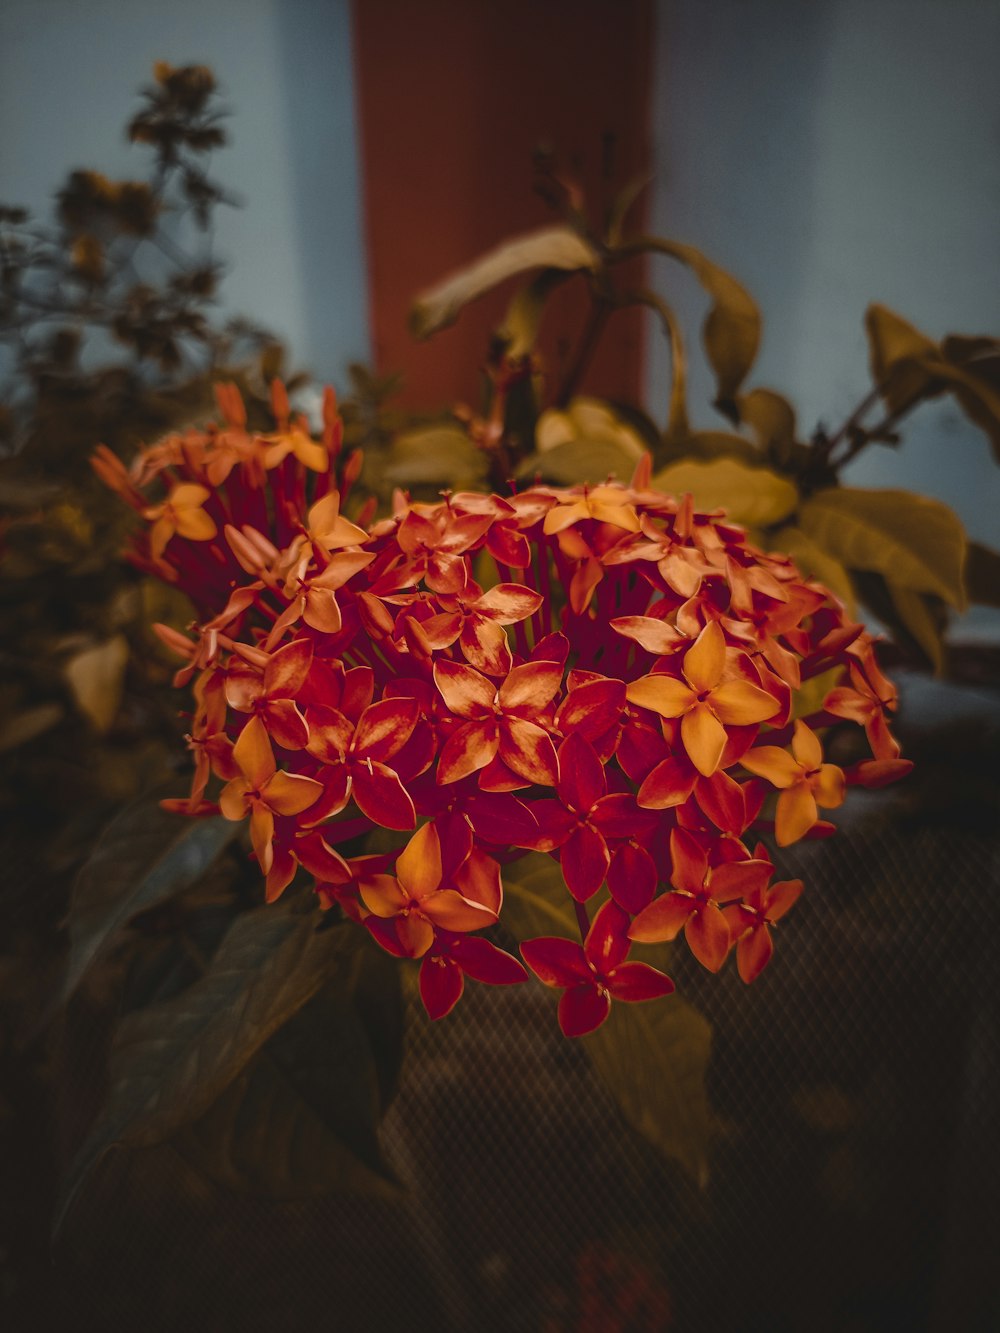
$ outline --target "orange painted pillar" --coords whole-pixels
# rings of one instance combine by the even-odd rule
[[[354,0],[353,17],[369,271],[369,298],[374,359],[379,372],[404,372],[403,406],[440,409],[458,401],[477,403],[490,332],[500,320],[517,279],[463,311],[456,325],[418,344],[405,327],[412,297],[512,234],[558,220],[533,190],[533,154],[540,146],[554,151],[559,172],[582,186],[592,222],[601,223],[612,197],[630,180],[649,171],[651,151],[649,122],[652,0]],[[642,382],[642,320],[637,311],[615,313],[583,387],[605,396],[638,399]],[[540,344],[547,373],[557,382],[579,338],[588,301],[579,278],[554,294]]]

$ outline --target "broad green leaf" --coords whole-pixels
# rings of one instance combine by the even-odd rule
[[[712,1033],[707,1020],[676,995],[652,1002],[613,1004],[610,1019],[596,1032],[580,1040],[600,1077],[604,1080],[631,1125],[668,1157],[681,1163],[703,1184],[707,1177],[707,1155],[713,1124],[705,1083]],[[506,881],[502,920],[518,941],[549,935],[580,939],[575,914],[558,864],[549,857],[530,855],[515,867],[519,878]],[[664,967],[661,945],[655,950],[641,949],[643,959]]]
[[[598,253],[575,231],[563,225],[540,229],[508,240],[417,297],[410,314],[410,327],[415,337],[426,338],[455,321],[462,308],[509,278],[534,269],[595,270],[599,263]]]
[[[165,813],[154,799],[144,799],[116,816],[76,878],[68,919],[70,950],[62,997],[69,998],[90,966],[101,957],[123,927],[137,915],[193,887],[238,832],[241,825],[221,818],[189,819]]]
[[[936,594],[958,609],[964,606],[963,570],[966,541],[963,525],[953,511],[939,501],[903,491],[833,488],[817,492],[801,506],[798,524],[806,536],[849,569],[871,570],[915,591]]]
[[[901,622],[928,659],[937,675],[942,675],[944,668],[944,646],[941,629],[924,595],[887,578],[886,585]]]
[[[637,457],[619,442],[609,439],[573,439],[530,456],[518,467],[517,476],[523,478],[534,478],[537,474],[545,481],[561,485],[570,486],[583,483],[602,483],[610,477],[626,483],[636,467]]]
[[[830,555],[799,528],[791,525],[780,529],[771,536],[768,543],[769,550],[786,554],[793,560],[802,573],[814,576],[842,601],[852,617],[856,614],[856,595],[850,576],[841,561]]]
[[[741,420],[750,426],[762,450],[774,461],[784,463],[789,460],[796,437],[796,415],[793,407],[783,396],[772,390],[764,388],[757,388],[737,400]]]
[[[684,461],[670,465],[653,478],[652,486],[674,495],[692,494],[697,507],[709,511],[722,507],[734,522],[755,527],[768,527],[786,518],[798,507],[799,497],[797,489],[790,481],[767,469],[749,466],[733,458],[721,457],[708,462]]]
[[[71,1167],[57,1214],[57,1227],[93,1168],[114,1145],[151,1146],[201,1117],[249,1063],[266,1041],[334,976],[350,968],[357,948],[353,925],[317,930],[318,913],[294,914],[289,906],[271,906],[245,913],[230,928],[204,977],[172,999],[129,1014],[121,1024],[113,1044],[110,1087],[105,1107]]]
[[[122,634],[118,634],[105,642],[82,650],[66,663],[64,671],[75,701],[81,713],[88,718],[99,733],[108,731],[116,718],[121,701],[125,671],[129,655],[128,643]]]
[[[375,1044],[359,1010],[355,991],[335,983],[327,986],[276,1032],[203,1117],[180,1132],[171,1142],[203,1173],[226,1188],[285,1199],[311,1197],[329,1193],[396,1193],[395,1181],[382,1156],[376,1131],[384,1109]],[[397,1024],[402,1014],[398,965],[392,959],[385,994],[395,1002]]]
[[[595,1032],[581,1039],[589,1058],[633,1128],[669,1158],[679,1162],[703,1188],[708,1182],[709,1150],[715,1123],[707,1098],[706,1077],[711,1048],[711,1026],[701,1013],[675,995],[654,1002],[613,1004],[609,1020]]]
[[[501,920],[518,941],[544,936],[554,935],[575,939],[579,938],[576,916],[558,863],[543,854],[531,854],[514,865],[504,880],[504,905]]]
[[[456,489],[477,489],[487,474],[487,459],[459,426],[443,424],[406,432],[395,439],[387,457],[380,480],[389,485],[397,485],[407,488],[420,485],[447,486]]]
[[[889,409],[894,412],[920,395],[934,396],[942,387],[934,384],[935,377],[926,364],[928,358],[940,360],[940,351],[933,341],[887,307],[874,303],[868,307],[865,316],[865,326],[869,342],[870,364],[872,377]]]
[[[673,257],[689,267],[713,301],[701,332],[707,356],[716,377],[719,403],[725,405],[733,399],[756,358],[761,336],[761,317],[756,304],[743,286],[694,247],[662,238],[643,238],[635,244],[637,248],[655,251]]]
[[[969,600],[977,604],[992,606],[1000,606],[1000,553],[980,543],[969,541],[965,571],[966,590]]]

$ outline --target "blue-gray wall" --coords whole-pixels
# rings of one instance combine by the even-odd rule
[[[49,0],[1,0],[0,17],[0,201],[24,204],[41,214],[67,170],[82,165],[118,178],[140,174],[146,157],[141,147],[126,144],[121,130],[137,106],[136,88],[150,80],[153,61],[209,64],[216,72],[229,110],[231,143],[214,158],[213,174],[243,200],[245,208],[219,210],[214,250],[230,267],[222,292],[226,312],[245,314],[275,331],[288,344],[293,364],[343,385],[346,362],[369,356],[368,321],[348,0]]]
[[[887,304],[935,338],[949,332],[1000,333],[1000,6],[992,0],[659,0],[656,45],[654,230],[697,245],[743,281],[759,301],[766,320],[763,350],[751,381],[785,391],[799,407],[802,425],[839,424],[868,386],[862,314],[870,300]],[[952,504],[975,537],[1000,545],[1000,474],[985,440],[948,400],[915,414],[902,452],[873,447],[852,466],[847,477],[852,484],[917,489]],[[697,327],[702,308],[695,283],[662,259],[656,284]],[[662,408],[668,363],[663,349],[652,341],[648,383],[650,402]],[[706,373],[695,373],[691,390],[697,424],[721,424],[710,408],[711,386]]]

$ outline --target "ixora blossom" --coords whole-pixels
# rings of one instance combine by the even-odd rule
[[[703,967],[717,973],[733,953],[743,982],[754,982],[772,957],[775,931],[802,891],[800,880],[779,880],[761,834],[783,847],[833,830],[819,815],[842,804],[848,785],[880,786],[909,771],[888,726],[896,695],[876,664],[872,639],[829,592],[782,555],[754,550],[742,528],[651,488],[648,456],[628,484],[531,488],[507,497],[459,492],[427,505],[397,491],[388,517],[350,502],[363,460],[342,450],[342,428],[333,391],[325,393],[323,436],[314,440],[277,383],[272,398],[277,431],[254,435],[235,387],[219,386],[220,423],[174,435],[143,451],[129,469],[105,447],[93,458],[96,471],[143,519],[128,556],[136,565],[186,591],[196,611],[188,629],[156,628],[181,660],[174,683],[193,686],[194,708],[188,740],[195,762],[191,794],[165,803],[180,813],[246,820],[270,902],[300,873],[313,881],[320,906],[341,911],[393,956],[420,960],[420,993],[432,1019],[451,1012],[468,979],[501,986],[528,978],[505,927],[502,874],[525,854],[547,855],[561,867],[567,933],[520,940],[521,959],[544,984],[563,991],[557,1015],[564,1034],[578,1037],[603,1023],[613,1004],[668,997],[674,982],[632,951],[680,937]],[[863,727],[873,756],[845,772],[824,758],[822,733],[843,720]],[[804,685],[822,674],[833,682],[822,701],[806,706]],[[366,854],[364,836],[379,828],[378,855]]]

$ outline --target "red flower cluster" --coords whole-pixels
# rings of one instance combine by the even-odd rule
[[[99,475],[147,520],[130,553],[134,563],[182,587],[197,609],[188,634],[160,626],[161,638],[184,659],[175,683],[193,682],[196,703],[189,739],[196,765],[191,793],[173,809],[247,819],[269,901],[281,894],[302,866],[325,906],[337,905],[394,955],[421,959],[420,990],[432,1018],[451,1011],[466,978],[506,985],[526,977],[522,964],[478,933],[498,923],[503,903],[501,865],[530,850],[558,859],[579,927],[579,941],[555,937],[524,941],[521,956],[543,983],[564,990],[558,1017],[567,1036],[589,1032],[606,1018],[612,1000],[645,1001],[673,990],[669,977],[630,956],[633,944],[671,940],[681,933],[698,961],[717,972],[733,948],[742,980],[752,982],[771,958],[772,929],[802,891],[800,881],[772,882],[774,867],[756,833],[772,832],[779,847],[833,830],[818,813],[841,805],[849,782],[878,786],[908,771],[886,722],[897,696],[874,662],[873,641],[818,582],[802,576],[788,558],[752,549],[743,530],[650,488],[648,458],[627,486],[537,487],[509,496],[455,493],[429,505],[396,493],[392,516],[376,521],[372,504],[349,520],[341,513],[363,461],[341,451],[342,428],[332,391],[326,392],[322,441],[313,440],[278,384],[274,396],[276,433],[252,434],[235,388],[218,389],[223,423],[169,437],[141,454],[130,471],[103,447],[93,460]],[[825,761],[818,731],[839,718],[864,725],[873,757],[846,773]],[[797,716],[802,683],[837,668],[841,679],[812,717]],[[393,852],[358,856],[356,840],[374,828],[415,832]],[[216,802],[206,798],[212,776],[224,783]],[[777,793],[774,817],[762,816],[771,791]]]

